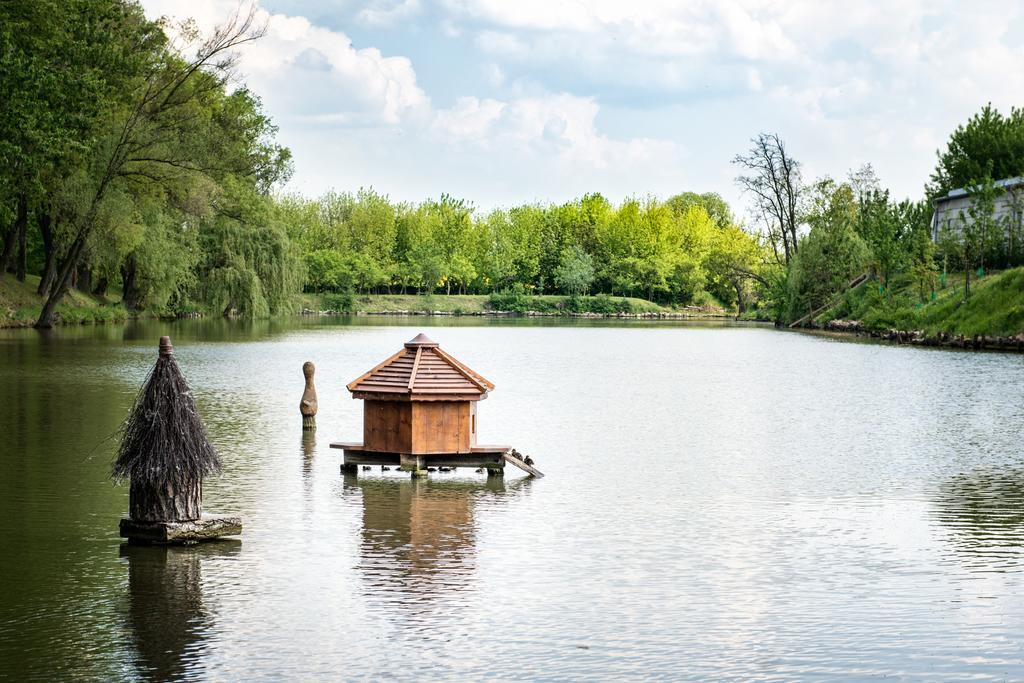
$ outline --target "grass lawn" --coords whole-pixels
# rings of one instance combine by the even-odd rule
[[[403,311],[418,312],[430,312],[437,311],[456,314],[466,314],[483,313],[489,310],[489,295],[447,295],[443,294],[425,295],[395,295],[374,294],[372,295],[354,295],[354,307],[357,312],[382,313]],[[337,305],[330,294],[318,294],[303,293],[300,299],[301,308],[317,311],[324,310],[335,310]],[[643,299],[624,297],[613,297],[616,302],[626,301],[633,312],[644,313],[649,312],[654,313],[671,312],[671,309]],[[566,308],[569,297],[556,295],[541,295],[530,297],[531,301],[537,304],[537,310],[554,310]],[[580,297],[584,304],[594,297]]]
[[[40,281],[40,276],[28,275],[24,283],[18,282],[12,274],[0,275],[0,327],[13,327],[30,326],[37,320],[45,300],[35,293]],[[105,322],[124,320],[130,316],[115,298],[114,302],[84,293],[71,289],[57,309],[60,323],[70,323]]]
[[[935,300],[921,302],[919,294],[908,278],[893,279],[889,292],[881,292],[877,281],[870,281],[845,295],[841,302],[818,318],[818,323],[836,319],[859,320],[867,329],[883,331],[893,329],[908,331],[921,330],[928,334],[947,333],[961,335],[1013,336],[1024,332],[1024,266],[990,274],[971,282],[971,296],[964,300],[963,273],[951,274],[947,277],[945,286],[937,289]]]

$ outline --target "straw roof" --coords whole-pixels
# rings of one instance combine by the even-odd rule
[[[197,483],[205,476],[220,471],[221,464],[214,448],[210,442],[187,383],[176,363],[169,337],[163,336],[160,341],[158,360],[136,398],[131,410],[121,428],[121,441],[113,468],[113,476],[117,479],[130,479],[133,484],[148,484],[156,487]]]
[[[389,400],[481,400],[494,388],[493,384],[442,350],[438,344],[421,333],[405,344],[402,349],[371,370],[347,385],[348,390],[357,398],[375,398]]]

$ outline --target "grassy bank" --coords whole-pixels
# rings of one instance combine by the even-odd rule
[[[0,327],[25,327],[33,325],[38,317],[44,302],[43,298],[35,294],[41,278],[31,275],[27,276],[24,283],[20,282],[11,274],[0,276]],[[131,317],[119,302],[116,294],[111,299],[89,295],[72,289],[57,310],[59,318],[58,322],[62,324],[75,324],[113,322],[126,320]]]
[[[922,303],[918,291],[908,279],[893,280],[888,291],[881,291],[878,281],[870,281],[847,293],[839,303],[816,319],[816,324],[823,326],[836,320],[857,321],[863,330],[879,332],[891,330],[920,331],[927,335],[949,334],[958,335],[1012,336],[1024,333],[1024,267],[991,273],[971,283],[971,297],[964,300],[963,274],[950,275],[943,286],[936,290],[935,299]]]
[[[300,306],[302,310],[316,312],[325,311],[375,314],[398,313],[440,313],[458,315],[480,315],[495,311],[520,313],[533,312],[552,314],[586,313],[612,315],[620,313],[641,314],[655,314],[726,315],[725,310],[699,309],[672,309],[640,298],[600,296],[583,296],[573,299],[567,296],[549,295],[538,296],[505,294],[483,295],[362,295],[306,294],[301,295]]]

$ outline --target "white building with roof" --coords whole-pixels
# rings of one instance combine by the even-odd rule
[[[938,242],[944,230],[958,230],[962,214],[965,220],[970,220],[968,210],[975,199],[968,188],[953,189],[946,195],[935,200],[931,231],[933,241]],[[1020,229],[1024,204],[1024,175],[1000,180],[995,182],[995,186],[1002,190],[995,199],[995,208],[994,217],[1001,225],[1010,220]]]

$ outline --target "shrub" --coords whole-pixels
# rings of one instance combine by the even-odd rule
[[[326,294],[323,298],[323,305],[329,310],[340,313],[352,313],[356,308],[356,298],[352,291],[345,291],[338,293]]]

